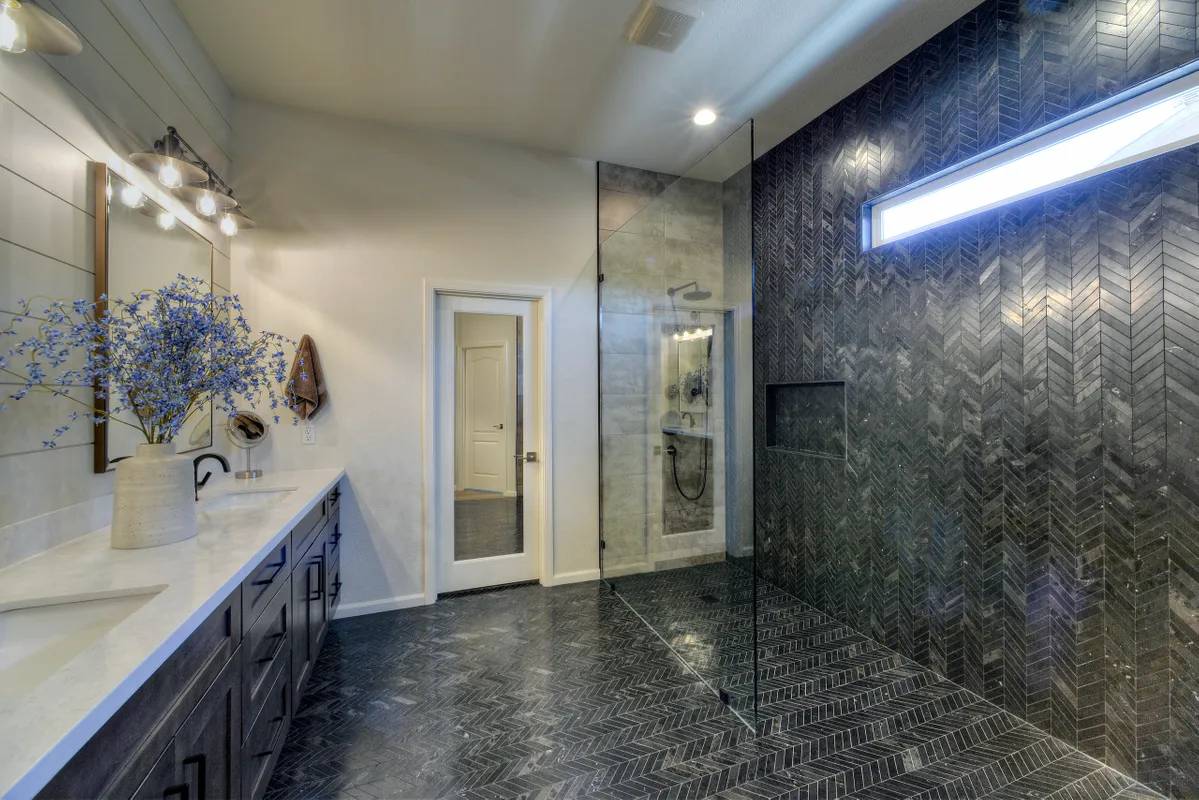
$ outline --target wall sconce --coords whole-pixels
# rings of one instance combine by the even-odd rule
[[[218,227],[223,234],[230,237],[236,235],[240,229],[253,227],[253,222],[241,211],[232,189],[212,168],[178,133],[173,126],[167,128],[166,134],[155,142],[152,151],[132,153],[130,159],[134,164],[155,176],[161,185],[177,193],[182,199],[192,204],[198,214],[206,218],[219,218]]]
[[[78,35],[67,25],[27,0],[0,0],[0,51],[18,54],[28,50],[54,55],[76,55],[82,51],[82,43]]]

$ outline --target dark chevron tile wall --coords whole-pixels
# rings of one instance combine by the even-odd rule
[[[1110,764],[1175,797],[1199,797],[1199,176],[1199,148],[1183,150],[863,254],[858,244],[860,203],[1196,57],[1195,0],[990,0],[758,160],[754,172],[757,541],[763,575],[821,609]],[[764,449],[765,383],[843,379],[847,385],[849,459],[845,463]]]

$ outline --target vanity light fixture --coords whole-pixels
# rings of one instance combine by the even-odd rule
[[[0,0],[0,51],[17,54],[30,50],[52,55],[76,55],[82,51],[82,43],[78,35],[67,25],[27,0]]]
[[[867,202],[862,209],[863,249],[868,250],[997,207],[1199,142],[1199,61],[1195,61],[1143,83],[925,179]]]
[[[122,204],[130,208],[137,208],[141,206],[144,201],[144,194],[136,187],[130,184],[126,184],[121,190],[120,197]]]
[[[255,227],[254,221],[243,213],[239,208],[233,208],[222,215],[219,225],[222,232],[227,236],[234,236],[241,230]]]
[[[157,214],[156,220],[158,227],[164,231],[168,231],[174,228],[177,221],[175,215],[168,211],[164,210]]]
[[[692,119],[694,124],[698,126],[707,126],[712,124],[717,118],[717,114],[713,109],[705,107],[696,111]]]
[[[168,127],[166,135],[155,142],[152,151],[144,151],[131,154],[130,159],[135,165],[155,175],[161,185],[169,189],[176,189],[185,184],[196,184],[207,180],[207,172],[201,166],[188,160],[185,149],[186,145],[173,127]]]
[[[136,165],[155,175],[162,185],[176,192],[182,199],[192,204],[198,214],[210,219],[219,217],[218,227],[225,236],[235,236],[241,228],[252,227],[253,223],[240,210],[231,188],[194,149],[178,133],[174,127],[168,127],[165,135],[156,141],[152,151],[133,153],[129,159]]]
[[[233,198],[226,187],[214,177],[210,177],[206,183],[200,186],[190,186],[181,188],[178,193],[182,197],[193,204],[196,211],[202,216],[210,218],[237,206],[237,200]]]
[[[240,207],[231,209],[225,214],[225,218],[231,219],[239,230],[249,229],[256,227],[256,223],[242,211]]]
[[[714,329],[710,327],[699,327],[701,328],[690,329],[680,332],[674,333],[672,338],[677,342],[691,341],[709,338],[713,336]]]

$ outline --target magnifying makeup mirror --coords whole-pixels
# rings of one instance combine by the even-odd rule
[[[246,458],[245,469],[234,472],[235,479],[252,479],[261,477],[264,471],[252,467],[251,452],[254,448],[262,444],[269,436],[270,426],[259,415],[249,411],[240,411],[228,419],[226,426],[226,432],[229,439],[236,447],[245,450]]]

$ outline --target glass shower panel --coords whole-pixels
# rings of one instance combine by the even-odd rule
[[[685,663],[749,723],[753,721],[755,685],[752,489],[752,291],[750,217],[750,166],[752,159],[752,123],[747,123],[696,165],[679,176],[601,162],[599,167],[600,309],[601,561],[603,576],[630,607],[655,629]]]

